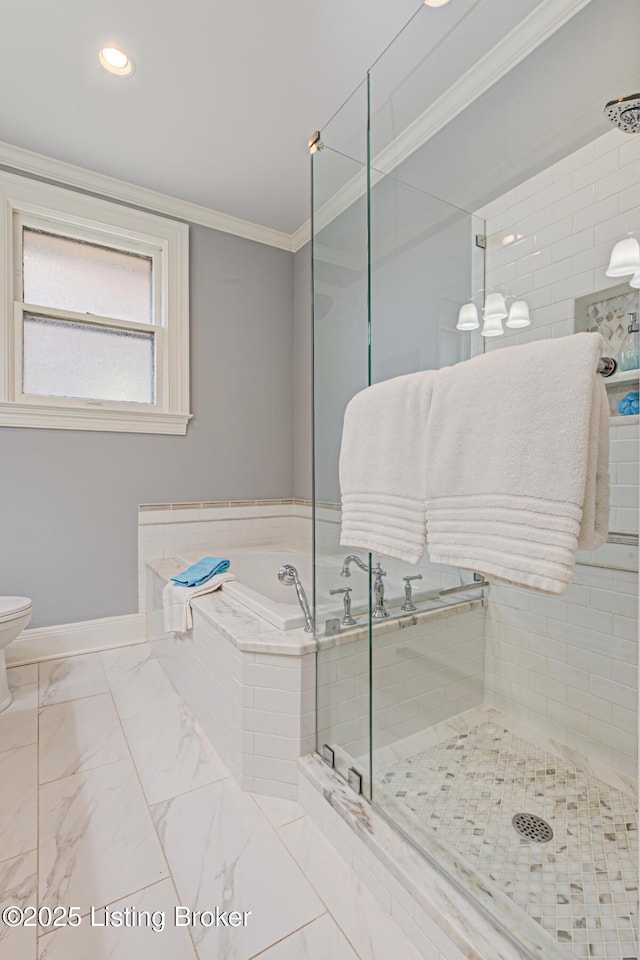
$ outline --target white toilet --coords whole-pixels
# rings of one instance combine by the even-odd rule
[[[0,711],[6,709],[12,701],[12,697],[8,687],[6,670],[5,649],[22,631],[27,625],[31,617],[32,607],[32,600],[26,597],[14,596],[0,597]]]

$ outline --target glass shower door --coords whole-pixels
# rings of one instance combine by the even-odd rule
[[[340,546],[340,494],[338,468],[344,409],[353,395],[368,385],[368,305],[366,159],[364,129],[366,102],[361,88],[343,110],[353,119],[341,127],[342,113],[323,132],[323,147],[312,156],[313,222],[312,255],[314,381],[314,591],[315,629],[317,644],[317,749],[346,778],[351,767],[363,772],[369,767],[369,597],[368,554],[363,555],[364,570],[353,560],[345,568],[345,560],[352,551]],[[349,608],[354,625],[344,624]],[[343,150],[360,153],[360,157],[348,156]]]
[[[338,469],[344,410],[351,397],[371,383],[456,362],[482,351],[482,342],[477,331],[461,333],[455,329],[460,305],[474,297],[479,305],[484,279],[484,251],[475,241],[485,228],[482,220],[393,175],[385,175],[366,164],[368,80],[322,133],[323,147],[312,155],[313,198],[314,450],[314,584],[317,654],[317,749],[344,776],[355,770],[355,785],[371,798],[373,772],[380,806],[384,808],[387,794],[380,789],[389,753],[396,742],[441,717],[446,706],[431,697],[427,708],[429,676],[443,666],[422,637],[417,650],[409,649],[407,627],[416,614],[406,609],[408,590],[413,594],[417,611],[434,605],[433,597],[443,588],[460,586],[462,578],[457,570],[437,568],[426,560],[416,567],[340,544],[340,491]],[[373,568],[379,563],[389,618],[373,617]],[[458,684],[455,708],[463,709],[477,693]],[[416,694],[404,694],[412,682]],[[353,155],[334,148],[332,140]]]
[[[472,572],[430,562],[427,549],[417,565],[382,556],[388,620],[374,621],[371,637],[372,694],[372,800],[408,836],[436,859],[433,831],[423,825],[437,808],[420,771],[422,762],[429,763],[428,747],[437,739],[446,738],[446,725],[484,703],[484,609],[481,589],[475,588]],[[370,205],[371,383],[458,363],[483,351],[479,330],[463,331],[456,328],[460,306],[473,301],[481,316],[484,279],[483,221],[466,211],[434,197],[398,176],[372,171]],[[404,442],[419,445],[426,441],[418,426],[415,435]],[[424,795],[425,817],[414,815]],[[468,592],[443,593],[470,583]]]

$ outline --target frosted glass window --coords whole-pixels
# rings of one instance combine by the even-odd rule
[[[152,272],[152,258],[44,232],[24,227],[23,232],[23,298],[25,303],[123,320],[145,323],[153,323]]]
[[[24,320],[23,363],[23,393],[33,395],[93,399],[108,401],[123,401],[154,404],[155,385],[155,334],[25,314]]]

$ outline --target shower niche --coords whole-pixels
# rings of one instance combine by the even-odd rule
[[[635,315],[636,321],[640,316],[640,291],[633,288],[627,282],[575,299],[575,332],[583,331],[600,332],[605,341],[607,354],[619,362],[624,343],[628,336],[628,329]],[[623,369],[619,366],[615,373],[605,380],[609,400],[611,417],[619,417],[623,415],[619,408],[620,403],[630,392],[637,391],[640,380],[640,369]],[[627,413],[625,417],[625,423],[632,424],[637,422],[639,414]]]

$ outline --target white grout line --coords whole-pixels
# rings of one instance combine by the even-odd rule
[[[109,680],[98,653],[96,653],[108,685],[107,690],[99,694],[95,694],[88,697],[78,697],[59,703],[68,703],[84,699],[91,699],[96,696],[108,696],[111,702],[127,747],[128,757],[102,764],[85,771],[80,771],[72,776],[92,773],[96,769],[116,763],[120,763],[127,759],[130,761],[138,780],[147,811],[161,851],[166,864],[168,875],[160,880],[142,887],[134,891],[126,891],[106,904],[93,905],[97,910],[126,898],[167,880],[172,883],[177,904],[178,900],[177,886],[156,827],[138,770],[133,757],[117,706],[115,702]],[[37,810],[36,851],[36,901],[39,907],[39,876],[40,866],[39,862],[40,844],[40,793],[41,787],[68,777],[55,778],[43,784],[39,784],[39,714],[41,709],[46,709],[46,707],[36,707],[38,714],[38,730],[36,746],[37,754],[36,779],[37,801]],[[42,933],[36,927],[36,947],[41,936],[45,936],[55,932],[49,930]],[[190,929],[189,934],[194,952],[196,957],[199,957]],[[57,707],[58,703],[45,705]],[[38,692],[39,688],[39,667],[38,669]],[[88,911],[81,916],[88,916]]]
[[[113,695],[113,690],[110,679],[101,660],[109,688],[109,692],[127,748],[130,760],[136,775],[152,826],[168,870],[168,877],[171,881],[176,899],[176,905],[179,901],[179,894],[176,881],[167,855],[151,810],[139,771],[135,762],[123,722]],[[200,956],[197,950],[191,926],[187,928],[194,953],[196,958]],[[141,663],[147,663],[153,654],[149,657],[130,666],[137,666]]]
[[[325,911],[331,918],[336,926],[340,931],[358,959],[361,960],[361,955],[337,919],[332,913],[331,909],[316,888],[311,879],[304,870],[280,835],[280,828],[274,828],[276,835],[289,856],[303,875],[318,898],[325,907]],[[359,886],[364,886],[373,898],[372,893],[360,879],[355,872],[350,864],[345,859],[344,864],[350,874],[353,874],[353,878],[356,888]],[[305,811],[302,817],[296,819],[305,819],[322,834],[321,829],[310,817]],[[398,932],[408,940],[403,930],[398,926]],[[395,919],[389,915],[389,919],[396,923]],[[334,851],[337,856],[341,856],[338,852]],[[283,823],[282,828],[289,825]]]
[[[70,697],[66,699],[45,704],[38,703],[37,707],[38,711],[49,709],[51,707],[56,707],[61,705],[75,702],[81,700],[89,700],[101,696],[109,695],[110,693],[108,687],[106,690],[92,694],[87,695],[83,694],[75,697]]]
[[[128,748],[131,760],[137,775],[149,813],[151,819],[168,868],[171,880],[173,884],[176,897],[179,897],[177,884],[173,875],[169,861],[158,831],[151,809],[151,805],[148,800],[139,772],[137,768],[129,742],[123,720],[114,701],[114,704]],[[319,900],[325,907],[324,911],[305,924],[295,930],[288,933],[283,937],[278,940],[271,943],[249,959],[250,960],[263,954],[273,946],[284,941],[297,932],[315,921],[329,911],[314,886],[301,868],[299,864],[295,864],[302,873]],[[284,848],[291,859],[296,862],[292,855],[284,843],[278,832],[278,829],[273,826],[268,818],[251,793],[250,795],[260,816],[263,820],[273,831],[279,842]],[[198,787],[194,787],[177,795],[180,797],[200,790],[207,786],[212,786],[208,784]],[[339,926],[336,920],[332,917],[333,921],[343,934],[354,951],[356,958],[360,956]],[[197,957],[199,956],[193,936],[189,927],[189,933],[192,939],[193,947]],[[223,780],[232,779],[231,774],[213,782],[218,784]],[[289,823],[306,816],[303,811],[299,817],[294,817]],[[207,737],[206,739],[215,751],[215,749]],[[107,678],[110,688],[112,687],[107,674]],[[169,802],[176,798],[168,798]],[[202,736],[206,737],[203,731]],[[160,802],[168,802],[166,801],[157,801]],[[155,655],[151,654],[152,658]]]
[[[26,856],[26,855],[35,851],[37,852],[37,847],[35,846],[27,850],[23,851],[17,854],[12,854],[11,856],[0,859],[0,864],[5,863],[11,860]]]
[[[262,949],[257,953],[250,956],[247,960],[255,960],[260,957],[264,957],[266,953],[279,944],[285,943],[288,939],[302,930],[309,927],[323,917],[327,915],[328,911],[326,909],[324,912],[297,928],[278,940],[273,942],[266,947]],[[358,954],[355,955],[359,958]]]

